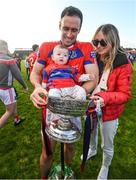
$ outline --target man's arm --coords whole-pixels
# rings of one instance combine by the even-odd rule
[[[85,65],[85,73],[90,74],[91,75],[92,73],[95,77],[94,81],[88,81],[84,83],[82,87],[86,90],[87,94],[91,93],[96,86],[98,82],[99,78],[99,72],[97,64],[87,64],[89,65]]]
[[[33,92],[30,97],[30,98],[32,101],[35,107],[36,106],[38,108],[47,104],[47,101],[41,97],[41,95],[43,96],[47,96],[47,91],[43,88],[41,84],[42,82],[42,76],[41,76],[44,66],[45,65],[42,65],[37,62],[35,62],[33,69],[30,76],[30,80],[32,84],[35,88]]]
[[[30,76],[30,80],[32,84],[35,88],[37,87],[41,87],[42,77],[41,78],[41,73],[44,67],[44,65],[40,64],[37,62],[35,62],[33,69]]]

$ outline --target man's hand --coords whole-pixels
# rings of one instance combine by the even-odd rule
[[[44,107],[47,103],[47,98],[45,99],[42,97],[45,96],[47,97],[48,93],[47,92],[44,88],[40,87],[36,87],[33,92],[30,96],[30,98],[32,101],[35,107],[39,108],[40,109],[41,109],[43,105]]]

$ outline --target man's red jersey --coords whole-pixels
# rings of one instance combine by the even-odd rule
[[[85,73],[85,71],[84,66],[90,64],[94,64],[95,62],[95,54],[94,49],[91,43],[87,42],[78,42],[78,40],[75,44],[68,48],[69,52],[69,60],[68,64],[73,67],[77,69],[79,74],[81,74]],[[53,63],[51,56],[53,52],[54,47],[62,42],[58,41],[56,42],[47,42],[43,43],[39,49],[39,51],[38,60],[37,58],[38,63],[42,64],[46,66],[52,63]]]

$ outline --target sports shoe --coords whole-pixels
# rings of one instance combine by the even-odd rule
[[[96,150],[92,151],[90,147],[89,149],[87,159],[88,160],[92,157],[96,155],[97,154]],[[80,158],[81,158],[82,161],[83,159],[83,153]]]
[[[23,122],[25,120],[23,119],[19,119],[14,122],[14,126],[16,126]]]
[[[109,168],[105,166],[102,166],[97,178],[97,180],[107,180]]]

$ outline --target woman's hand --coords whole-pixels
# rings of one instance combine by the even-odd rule
[[[101,102],[100,103],[100,107],[104,107],[105,103],[104,105],[104,99],[102,97],[95,95],[94,95],[89,98],[92,100],[93,100],[94,104],[97,105],[97,101]]]
[[[30,96],[30,98],[32,101],[35,107],[39,108],[40,109],[48,103],[48,98],[44,98],[46,99],[42,98],[45,96],[48,97],[48,93],[47,92],[44,88],[40,87],[36,87]]]

